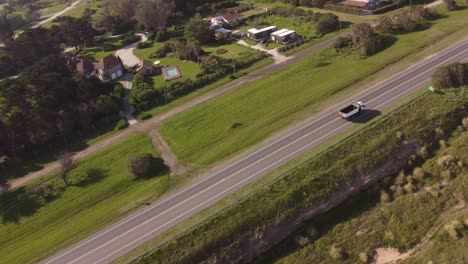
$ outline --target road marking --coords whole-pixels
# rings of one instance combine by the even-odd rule
[[[116,250],[95,262],[94,263],[96,264],[104,260],[109,257],[133,244],[142,239],[152,234],[162,228],[175,221],[185,215],[207,203],[221,195],[225,193],[247,181],[261,173],[266,170],[288,158],[295,155],[303,150],[307,148],[331,134],[344,127],[354,123],[348,122],[336,128],[315,140],[298,149],[277,161],[269,165],[261,170],[237,183],[228,188],[212,197],[208,199],[173,219],[169,221],[148,233],[144,235],[139,237],[135,240]],[[375,108],[379,108],[380,106],[384,105],[398,97],[408,92],[408,90],[403,91],[403,92],[396,95],[375,107]],[[415,85],[415,87],[423,83],[428,82],[425,80]],[[366,115],[362,115],[358,118],[364,117]]]
[[[166,199],[134,216],[117,225],[93,238],[84,242],[48,261],[45,264],[49,263],[92,241],[129,222],[137,217],[158,206],[179,195],[187,190],[197,186],[216,176],[220,173],[232,167],[258,153],[279,142],[297,132],[305,127],[311,125],[331,115],[329,114],[302,127],[290,133],[289,134],[251,154],[237,162],[193,185],[188,187]],[[210,189],[248,168],[252,166],[296,142],[304,137],[309,135],[317,130],[334,122],[340,118],[338,117],[318,128],[313,130],[300,138],[265,156],[255,162],[231,175],[222,179],[222,180],[191,196],[154,217],[137,226],[138,227],[157,217],[171,209],[176,207],[190,199]],[[368,102],[374,101],[389,92],[394,90],[417,77],[435,68],[462,53],[467,52],[464,50],[455,55],[438,63],[434,66],[417,75],[382,94],[381,94]],[[127,233],[134,230],[136,228],[133,228],[128,231],[108,242],[82,256],[70,263],[70,264],[75,262],[87,255]],[[364,97],[375,91],[375,89],[361,96]],[[455,49],[465,45],[466,43],[454,48]],[[451,50],[441,54],[447,54],[453,50]],[[405,75],[401,75],[395,78],[401,78]],[[435,58],[436,59],[444,55],[440,55]],[[395,80],[394,78],[390,82]]]
[[[253,166],[284,149],[310,135],[324,127],[331,124],[340,118],[338,117],[325,124],[320,127],[313,130],[290,143],[276,150],[252,163],[238,171],[209,186],[201,191],[191,196],[153,217],[112,239],[76,259],[68,263],[71,264],[114,241],[155,219],[167,212],[185,203],[189,200],[204,193],[245,170]],[[213,197],[217,197],[234,188],[245,181],[253,177],[288,157],[293,155],[331,133],[351,123],[346,123],[344,124],[321,137],[302,147],[294,152],[271,164],[265,168],[234,185]],[[143,236],[124,247],[125,248],[150,234],[151,234],[170,223],[176,220],[215,198],[212,197],[186,212],[182,214],[151,232]],[[411,81],[432,69],[432,67],[393,88],[369,101],[370,102],[375,100]],[[408,89],[391,98],[383,103],[374,108],[377,108],[384,104],[405,93],[410,89]],[[458,56],[458,54],[444,60],[436,65],[442,64],[451,59]],[[423,82],[419,82],[415,87]],[[112,254],[116,252],[115,250]],[[104,259],[108,257],[107,255]],[[427,80],[422,81],[426,82]],[[122,248],[117,251],[120,251]],[[102,259],[97,262],[100,262]]]

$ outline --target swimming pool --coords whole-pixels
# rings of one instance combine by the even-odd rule
[[[171,66],[169,67],[163,68],[162,71],[163,77],[166,81],[174,79],[181,77],[181,74],[177,66]]]

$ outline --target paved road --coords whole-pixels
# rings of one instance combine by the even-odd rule
[[[172,227],[241,187],[269,172],[334,135],[353,126],[354,122],[348,122],[339,118],[335,111],[327,114],[280,138],[239,160],[213,173],[199,182],[194,183],[164,200],[148,207],[82,242],[67,249],[43,262],[47,264],[64,263],[72,264],[81,263],[107,263],[128,252],[146,241]],[[462,42],[412,68],[400,73],[394,77],[377,85],[368,92],[343,103],[343,106],[353,101],[360,100],[366,103],[368,108],[374,110],[380,110],[430,82],[430,77],[435,68],[453,61],[468,61],[468,39]]]
[[[291,64],[318,52],[323,49],[333,44],[336,38],[332,38],[328,40],[315,45],[303,51],[299,52],[289,60],[279,64],[272,64],[264,67],[230,82],[222,86],[186,102],[146,121],[138,123],[122,131],[107,139],[94,144],[79,152],[75,153],[74,159],[78,160],[88,156],[111,145],[119,142],[139,131],[148,131],[160,125],[161,121],[165,120],[202,103],[239,88],[246,84],[259,79],[266,75],[272,74],[276,71],[286,68]],[[11,182],[9,189],[14,189],[22,186],[33,180],[46,176],[59,168],[58,162],[54,162],[40,170],[28,174]]]
[[[30,28],[37,28],[47,23],[52,21],[56,18],[62,15],[75,8],[81,1],[82,0],[76,0],[76,1],[72,3],[68,6],[62,10],[50,16],[46,19],[33,24],[33,25],[30,26]]]

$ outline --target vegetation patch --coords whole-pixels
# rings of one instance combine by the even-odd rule
[[[122,142],[114,145],[76,163],[72,170],[68,172],[67,185],[54,174],[22,188],[0,195],[0,241],[2,245],[0,263],[28,263],[35,262],[65,247],[82,239],[132,211],[146,202],[164,193],[171,185],[172,181],[168,175],[168,170],[153,149],[150,141],[145,134],[137,134]],[[141,177],[132,178],[127,169],[127,163],[130,158],[143,155],[149,165]]]

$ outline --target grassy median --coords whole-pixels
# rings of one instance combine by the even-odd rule
[[[0,263],[28,263],[35,262],[66,246],[79,241],[92,233],[131,212],[137,207],[144,205],[148,200],[153,200],[171,187],[172,180],[168,175],[168,169],[163,165],[162,160],[158,159],[151,173],[153,177],[146,179],[134,179],[129,176],[126,166],[127,159],[137,154],[149,153],[158,158],[149,139],[145,134],[137,134],[125,140],[78,162],[77,166],[70,174],[69,179],[70,183],[67,187],[57,178],[52,175],[27,186],[0,196],[0,245]]]
[[[161,133],[176,154],[185,162],[203,166],[233,155],[249,146],[259,142],[298,119],[304,118],[304,113],[312,113],[319,110],[325,100],[331,96],[336,94],[358,81],[363,80],[395,61],[417,51],[430,44],[459,29],[468,22],[466,15],[466,10],[443,12],[444,17],[430,22],[433,24],[427,29],[413,33],[396,35],[395,41],[391,46],[375,55],[365,59],[360,59],[353,55],[347,56],[338,55],[335,51],[330,49],[322,53],[305,59],[301,62],[292,65],[287,69],[267,75],[263,78],[240,89],[191,109],[165,122],[161,128]],[[323,62],[318,65],[317,60]]]

